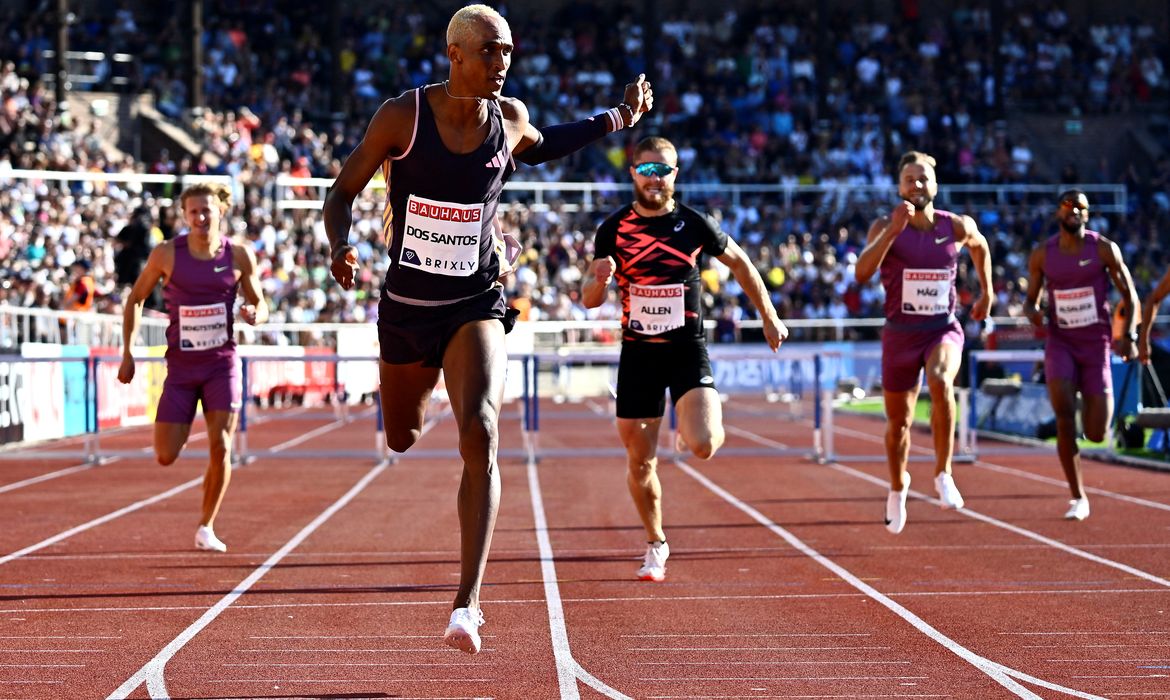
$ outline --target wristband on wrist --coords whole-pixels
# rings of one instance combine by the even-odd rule
[[[335,261],[341,258],[346,253],[348,249],[352,248],[351,244],[345,243],[337,248],[331,252],[331,260]]]
[[[623,124],[627,127],[631,126],[634,120],[635,114],[632,106],[624,102],[618,104],[619,112],[623,107],[629,115],[628,121],[623,120]]]

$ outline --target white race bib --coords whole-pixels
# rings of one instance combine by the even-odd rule
[[[631,284],[629,288],[629,328],[634,331],[649,335],[658,335],[682,327],[684,323],[684,284],[679,284],[646,286]]]
[[[902,286],[902,313],[917,315],[934,315],[950,313],[950,303],[949,299],[951,283],[950,270],[924,269],[905,269],[903,273]]]
[[[220,347],[228,342],[227,320],[227,307],[222,303],[179,307],[179,348],[184,351],[203,350]]]
[[[479,249],[484,204],[461,204],[431,200],[411,195],[407,202],[403,238],[399,263],[405,266],[444,276],[466,277],[476,273],[479,263]]]
[[[1052,291],[1055,304],[1056,321],[1059,328],[1080,328],[1098,323],[1098,314],[1095,293],[1092,287],[1082,287],[1073,289],[1057,290]]]

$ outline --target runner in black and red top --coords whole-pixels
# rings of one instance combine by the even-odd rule
[[[727,264],[759,313],[768,345],[775,351],[789,333],[773,307],[758,271],[735,241],[729,238],[711,219],[674,200],[674,185],[678,171],[678,152],[669,140],[653,136],[636,145],[631,170],[636,199],[610,216],[597,230],[593,262],[582,289],[584,306],[597,307],[604,301],[609,282],[616,278],[622,299],[623,342],[618,372],[617,411],[619,433],[628,453],[628,486],[649,539],[644,564],[637,574],[642,580],[663,581],[669,551],[662,525],[660,482],[656,473],[658,437],[667,388],[678,413],[680,437],[696,457],[708,460],[724,442],[721,407],[704,340],[700,298],[699,258],[704,252]]]
[[[456,10],[446,30],[450,80],[411,90],[384,102],[372,119],[361,142],[349,156],[324,202],[323,217],[332,250],[331,274],[346,291],[352,289],[358,273],[357,249],[349,243],[353,201],[381,168],[389,190],[382,220],[390,258],[379,306],[380,396],[388,448],[400,453],[409,449],[422,435],[427,404],[442,372],[459,436],[463,473],[458,496],[462,570],[444,640],[449,645],[473,655],[481,649],[480,591],[499,505],[498,426],[507,361],[503,337],[513,319],[507,316],[498,277],[508,270],[508,247],[496,225],[495,213],[503,185],[516,168],[514,161],[536,164],[567,155],[614,131],[633,126],[653,104],[653,90],[643,74],[626,86],[622,103],[591,118],[538,129],[531,123],[524,102],[501,95],[514,48],[509,23],[490,6],[475,4]]]

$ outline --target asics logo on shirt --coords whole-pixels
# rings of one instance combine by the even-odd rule
[[[673,230],[676,232],[681,231],[684,227],[686,222],[681,220],[675,225]]]

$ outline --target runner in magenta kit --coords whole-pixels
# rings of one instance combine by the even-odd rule
[[[856,280],[863,285],[879,270],[885,293],[885,325],[882,335],[882,383],[887,424],[885,439],[891,486],[885,509],[886,529],[897,535],[906,524],[906,501],[911,477],[907,471],[911,428],[920,385],[920,372],[925,371],[932,404],[931,423],[935,453],[935,489],[944,508],[963,508],[964,501],[952,478],[955,416],[954,382],[960,363],[965,334],[955,317],[957,261],[962,247],[968,248],[982,293],[972,306],[971,317],[979,321],[987,317],[991,304],[991,265],[987,243],[972,218],[933,208],[937,189],[933,157],[913,150],[903,155],[898,164],[898,190],[903,201],[887,216],[874,221],[855,268]]]
[[[1030,282],[1024,310],[1034,325],[1041,328],[1048,319],[1044,370],[1049,395],[1056,418],[1058,455],[1073,497],[1064,518],[1082,520],[1089,516],[1089,502],[1084,490],[1076,427],[1077,393],[1079,389],[1082,401],[1082,425],[1086,439],[1102,442],[1113,409],[1110,349],[1112,334],[1108,296],[1110,279],[1124,299],[1125,328],[1114,349],[1126,362],[1139,356],[1137,349],[1139,314],[1132,313],[1139,305],[1132,278],[1116,244],[1098,233],[1084,228],[1090,214],[1087,196],[1079,190],[1068,190],[1060,196],[1057,217],[1061,230],[1035,249],[1029,259]],[[1047,288],[1047,309],[1043,313],[1039,307],[1040,290]]]
[[[389,263],[379,304],[380,396],[388,447],[404,453],[420,438],[430,397],[442,372],[458,432],[463,468],[458,496],[461,554],[459,585],[443,637],[446,644],[473,655],[481,649],[480,591],[499,505],[500,479],[497,456],[506,364],[504,336],[515,317],[507,312],[499,279],[519,249],[499,233],[495,216],[503,186],[516,169],[516,161],[537,164],[572,153],[608,134],[634,125],[653,104],[653,90],[643,74],[625,87],[623,103],[587,119],[536,129],[523,102],[501,95],[515,45],[506,19],[487,5],[468,5],[453,14],[446,33],[450,80],[413,89],[385,101],[374,115],[361,142],[349,156],[324,201],[323,216],[332,250],[332,275],[345,290],[353,288],[358,268],[357,249],[349,243],[353,201],[380,168],[388,189],[383,218]]]
[[[231,447],[242,397],[241,371],[234,340],[234,305],[238,289],[246,300],[239,313],[247,323],[264,323],[269,311],[263,298],[254,255],[248,246],[236,246],[221,232],[222,216],[230,207],[230,193],[225,185],[194,185],[179,196],[189,233],[160,244],[152,250],[124,305],[123,356],[118,375],[120,382],[129,383],[135,375],[135,363],[131,352],[145,302],[160,280],[165,282],[164,298],[170,322],[166,330],[168,348],[166,353],[167,375],[157,410],[153,444],[159,464],[173,464],[186,443],[198,402],[202,405],[207,428],[210,460],[204,477],[202,515],[194,540],[197,549],[224,552],[227,547],[214,533],[214,522],[231,478]]]

